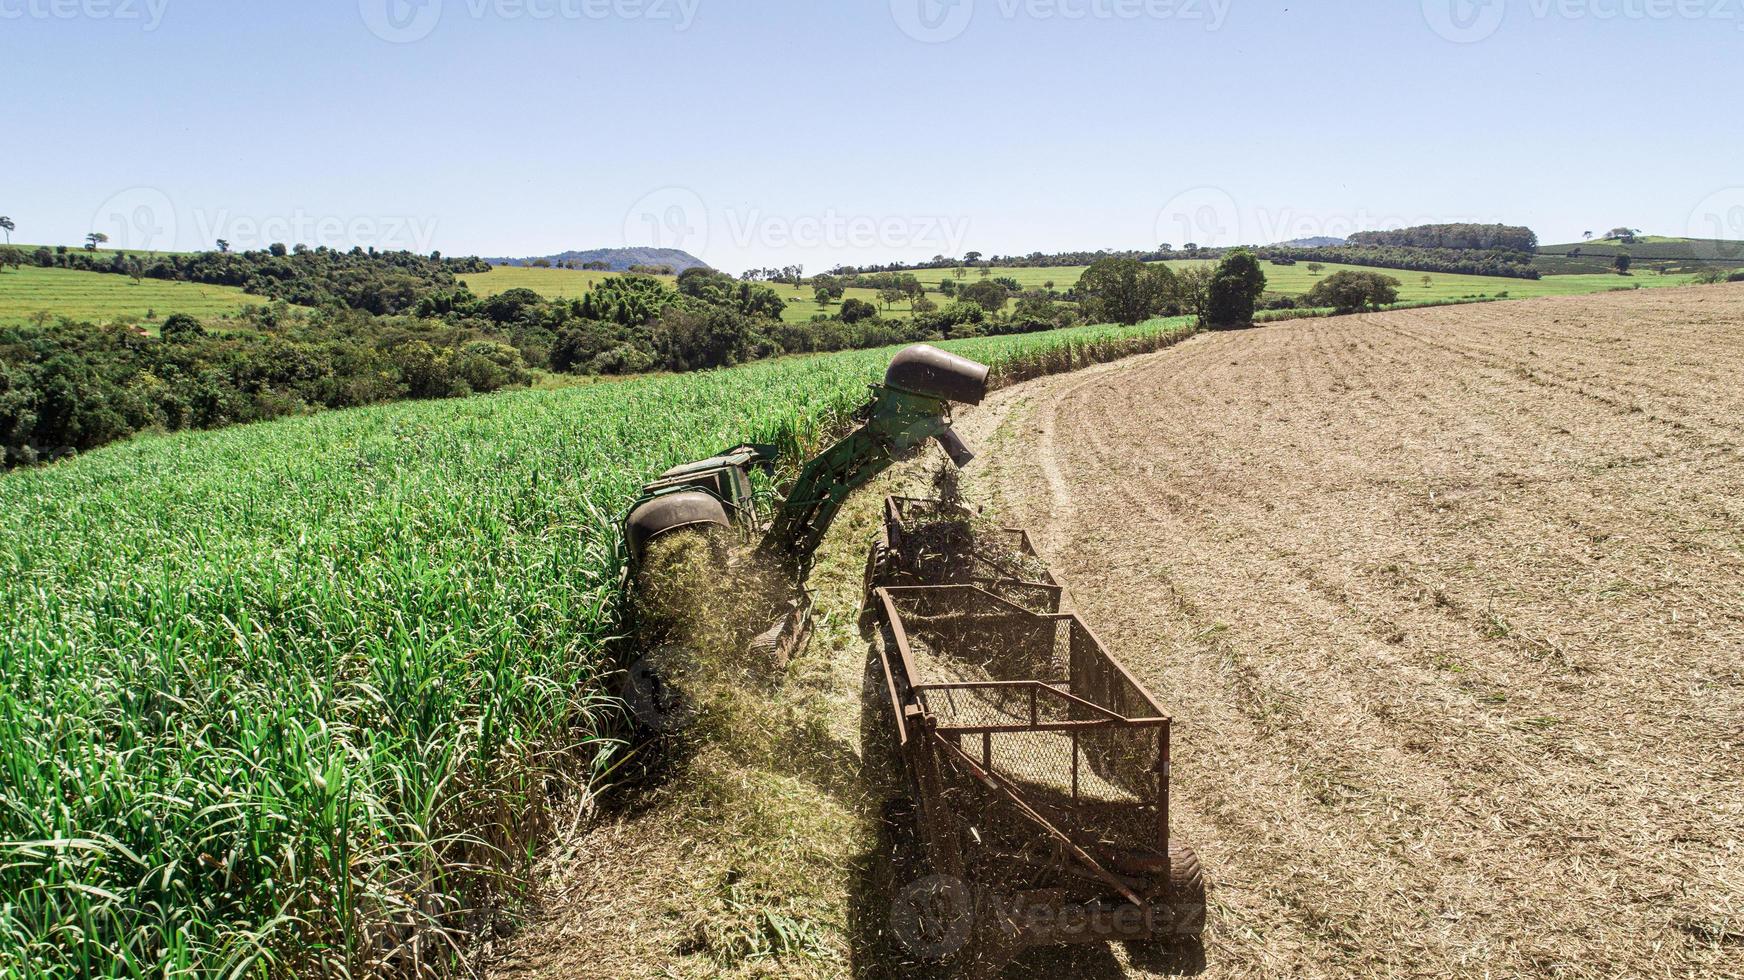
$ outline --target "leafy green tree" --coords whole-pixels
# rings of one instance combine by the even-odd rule
[[[0,248],[0,270],[10,267],[15,269],[21,268],[25,261],[23,252],[9,245]]]
[[[95,252],[99,246],[109,241],[109,237],[105,233],[95,232],[87,234],[85,249],[89,252]]]
[[[1629,274],[1633,263],[1632,256],[1627,251],[1617,253],[1614,260],[1614,267],[1617,274],[1621,276]]]
[[[1306,296],[1308,304],[1313,307],[1329,307],[1342,314],[1359,312],[1397,302],[1400,280],[1377,273],[1362,271],[1344,270],[1327,277],[1316,284]]]
[[[1210,284],[1207,305],[1207,320],[1212,327],[1232,327],[1252,324],[1257,301],[1265,289],[1266,278],[1256,257],[1248,249],[1236,249],[1227,254],[1217,267]]]
[[[1466,223],[1424,225],[1387,231],[1358,232],[1348,236],[1349,245],[1464,250],[1497,250],[1526,254],[1535,253],[1539,243],[1536,233],[1524,226],[1489,225]]]
[[[877,317],[877,310],[871,303],[855,298],[850,298],[843,301],[840,311],[840,317],[845,323],[853,324]]]
[[[816,303],[821,307],[827,307],[833,303],[833,298],[830,291],[827,287],[816,287],[814,295]]]
[[[1306,265],[1306,270],[1312,274],[1317,276],[1324,271],[1325,267],[1322,263],[1312,262]]]
[[[1093,262],[1074,289],[1083,304],[1086,317],[1092,322],[1134,324],[1166,312],[1175,302],[1177,276],[1167,265],[1159,264],[1146,265],[1130,257],[1109,257]]]
[[[989,279],[984,279],[959,289],[958,296],[963,300],[976,304],[991,314],[999,312],[1006,304],[1010,297],[1010,292],[1004,285]]]
[[[10,245],[10,233],[16,229],[15,221],[7,216],[0,216],[0,230],[4,231],[7,245]]]
[[[1211,283],[1215,276],[1215,268],[1208,265],[1198,265],[1181,270],[1176,274],[1171,291],[1177,311],[1195,316],[1201,323],[1208,322],[1210,289]]]
[[[521,321],[531,311],[535,313],[544,307],[544,299],[537,293],[527,288],[515,288],[493,296],[483,302],[483,313],[492,321],[501,326]]]

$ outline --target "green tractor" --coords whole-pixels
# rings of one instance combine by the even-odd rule
[[[872,398],[855,413],[856,430],[808,463],[765,529],[753,501],[750,473],[755,469],[772,470],[778,450],[768,445],[743,444],[705,460],[676,467],[646,486],[624,521],[632,563],[640,565],[651,543],[666,535],[718,528],[765,532],[753,555],[760,568],[771,571],[787,595],[773,599],[773,624],[752,639],[752,646],[782,664],[809,633],[810,599],[804,588],[816,550],[847,497],[893,464],[912,458],[930,441],[937,441],[959,468],[974,458],[951,427],[951,403],[979,404],[987,394],[988,367],[926,344],[904,349],[892,359],[883,384],[871,385]]]

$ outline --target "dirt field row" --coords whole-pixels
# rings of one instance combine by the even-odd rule
[[[1213,880],[1208,976],[1744,976],[1744,451],[1744,288],[1710,287],[1310,320],[1197,338],[1172,350],[1007,389],[959,421],[979,457],[966,488],[1005,522],[1027,526],[1097,632],[1149,683],[1176,717],[1174,827],[1196,844]],[[890,913],[870,889],[878,795],[857,784],[863,644],[853,626],[862,564],[882,493],[923,487],[921,466],[908,466],[852,499],[819,556],[819,634],[768,709],[768,745],[746,737],[703,751],[677,778],[553,849],[537,918],[492,955],[492,977],[880,977],[892,975],[873,942]],[[1145,977],[1117,947],[1029,953],[1007,977]]]
[[[1744,957],[1744,288],[1717,288],[1543,300],[1295,322],[1198,338],[1176,349],[1004,391],[961,423],[985,463],[967,485],[1004,518],[1030,528],[1089,619],[1176,715],[1176,828],[1196,842],[1216,884],[1208,955],[1212,975],[1739,975]]]

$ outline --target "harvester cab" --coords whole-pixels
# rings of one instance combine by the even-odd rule
[[[930,441],[937,441],[959,468],[974,458],[951,427],[951,403],[979,404],[987,394],[988,367],[926,344],[905,348],[893,358],[882,384],[871,385],[872,398],[855,413],[856,430],[805,464],[767,528],[754,554],[758,563],[774,571],[786,596],[774,598],[776,624],[755,639],[754,646],[773,647],[776,660],[784,661],[807,633],[810,603],[804,588],[816,550],[847,497],[893,464],[912,458]],[[646,486],[626,518],[625,533],[633,566],[642,563],[652,542],[668,534],[716,529],[763,530],[752,499],[750,471],[759,467],[772,472],[777,452],[772,446],[744,445],[712,458],[676,467]]]

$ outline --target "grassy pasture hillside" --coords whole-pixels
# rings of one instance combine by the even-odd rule
[[[547,298],[577,299],[603,280],[619,276],[623,273],[533,267],[495,266],[489,272],[464,275],[459,278],[475,294],[482,297],[494,296],[512,289],[521,288],[529,289]],[[670,286],[676,282],[676,276],[657,277]]]
[[[1430,273],[1432,284],[1426,288],[1422,283],[1423,273],[1329,264],[1317,275],[1309,271],[1306,263],[1284,267],[1264,262],[1269,291],[1294,294],[1307,292],[1320,278],[1343,270],[1374,271],[1394,276],[1402,281],[1401,299],[1407,301],[1443,301],[1505,293],[1514,298],[1592,293],[1620,287],[1686,285],[1689,276],[1663,277],[1645,274],[1627,278],[1612,274],[1560,277],[1536,281],[1508,278]],[[514,288],[528,288],[546,297],[577,298],[599,281],[619,273],[532,268],[498,267],[487,273],[462,277],[469,287],[480,295],[493,295]],[[1060,293],[1075,285],[1086,270],[1084,266],[1045,268],[992,268],[990,276],[1012,278],[1028,289],[1041,289],[1050,281]],[[783,317],[790,322],[805,322],[825,309],[816,304],[811,285],[769,284],[789,303]],[[961,285],[979,281],[979,269],[972,269],[960,280],[951,269],[931,269],[914,272],[927,289],[928,298],[942,305],[951,301],[937,290],[941,281],[949,278]],[[876,289],[848,289],[846,296],[879,305]],[[1169,262],[1174,269],[1213,264],[1211,260]],[[889,315],[906,316],[911,312],[906,301],[892,305]]]
[[[1744,267],[1744,241],[1677,238],[1658,236],[1642,236],[1631,244],[1611,239],[1541,246],[1535,266],[1547,275],[1601,273],[1611,268],[1616,255],[1626,252],[1631,255],[1638,270],[1666,265],[1686,272],[1700,269]]]
[[[765,361],[739,369],[456,401],[412,402],[117,444],[65,462],[0,477],[0,799],[0,974],[42,977],[371,973],[385,954],[412,955],[404,936],[482,898],[556,820],[574,820],[578,795],[610,757],[605,644],[614,631],[621,576],[618,516],[643,480],[667,467],[749,438],[806,447],[863,397],[891,350]],[[1158,346],[1187,328],[1181,320],[1132,328],[1097,327],[948,344],[1015,377]],[[426,934],[421,956],[441,957],[444,944]]]
[[[114,321],[144,321],[149,330],[172,313],[186,313],[198,317],[221,316],[237,313],[245,306],[265,304],[266,300],[233,287],[148,279],[137,282],[124,275],[63,269],[46,269],[29,265],[0,272],[0,324],[26,322],[36,313],[102,323]],[[147,314],[155,314],[155,320],[146,321]]]
[[[1691,276],[1661,276],[1645,274],[1625,278],[1610,274],[1548,277],[1540,280],[1407,271],[1327,263],[1318,274],[1309,270],[1309,263],[1282,266],[1262,261],[1268,291],[1298,295],[1311,289],[1320,279],[1341,271],[1375,272],[1400,279],[1402,301],[1441,301],[1506,294],[1511,298],[1585,294],[1635,286],[1669,286],[1689,284]],[[1049,280],[1062,291],[1077,283],[1087,267],[1058,267],[1054,268],[994,268],[990,273],[996,277],[1011,277],[1027,288],[1040,288]],[[930,291],[936,289],[939,279],[953,275],[950,270],[927,270],[919,276]],[[1213,260],[1179,260],[1166,263],[1176,269],[1215,265]],[[975,282],[979,277],[978,270],[972,270],[959,283]],[[1422,283],[1425,275],[1432,281],[1427,287]]]
[[[1554,245],[1543,245],[1538,249],[1540,255],[1564,255],[1576,249],[1587,255],[1613,256],[1621,252],[1630,252],[1635,258],[1682,259],[1695,259],[1744,260],[1744,241],[1681,238],[1661,236],[1640,236],[1633,244],[1626,244],[1618,239],[1605,239]]]
[[[578,298],[602,280],[624,274],[612,272],[568,270],[550,268],[497,266],[487,273],[473,274],[460,277],[470,290],[480,296],[491,296],[516,288],[527,288],[547,298]],[[814,286],[796,287],[789,283],[764,283],[778,292],[787,304],[782,318],[788,322],[806,322],[825,309],[816,303]],[[878,305],[877,291],[870,289],[849,289],[845,298],[856,298]],[[890,314],[905,316],[911,312],[905,301],[892,306]],[[676,276],[657,277],[671,286],[676,282]]]

